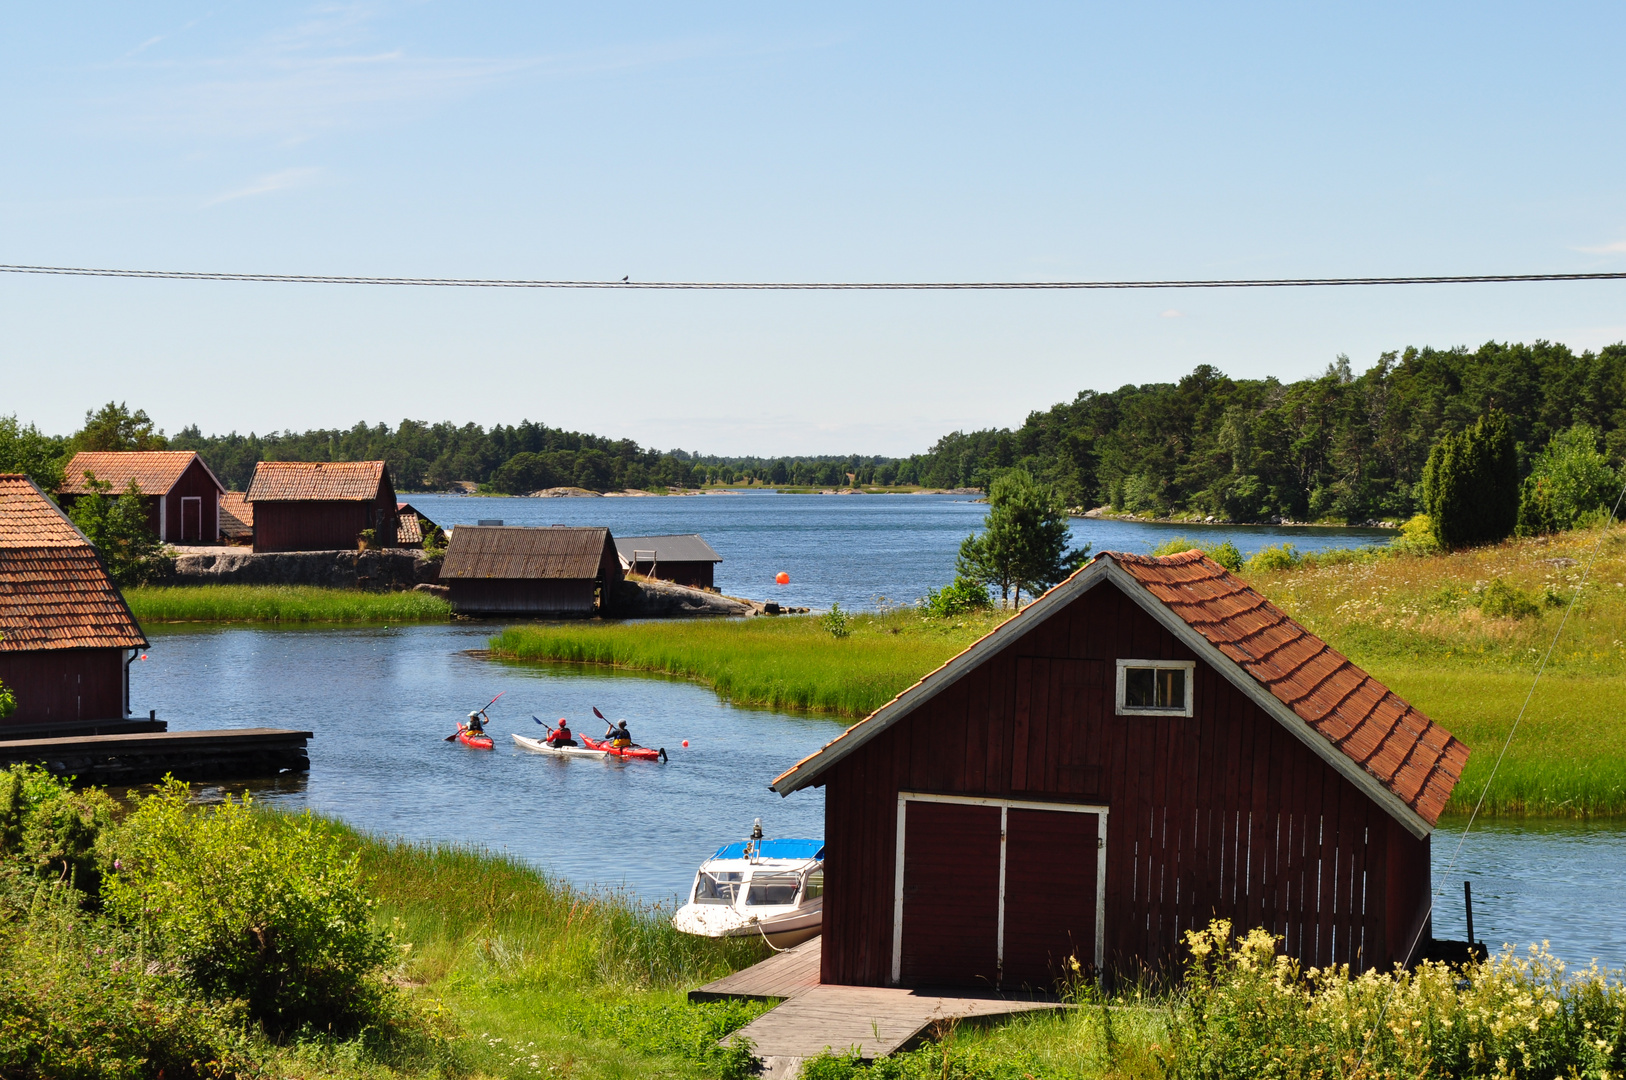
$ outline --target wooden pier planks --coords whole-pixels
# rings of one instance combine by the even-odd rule
[[[929,993],[893,988],[818,985],[790,998],[736,1033],[754,1042],[756,1055],[763,1060],[814,1057],[827,1048],[838,1055],[855,1051],[864,1059],[876,1059],[906,1047],[933,1024],[953,1020],[987,1019],[1032,1011],[1055,1011],[1068,1007],[1054,1002],[988,997],[936,996]]]
[[[794,997],[819,984],[822,937],[817,937],[783,952],[778,953],[757,964],[714,981],[689,992],[688,1001],[699,1002],[729,999],[758,1000],[781,999]]]
[[[39,763],[58,776],[71,776],[88,783],[144,783],[171,774],[181,780],[210,780],[273,776],[283,771],[309,771],[309,759],[306,744],[313,732],[287,729],[252,728],[7,740],[0,743],[0,769],[15,763]]]

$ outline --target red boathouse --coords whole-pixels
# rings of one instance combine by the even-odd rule
[[[148,506],[149,526],[158,540],[172,544],[215,543],[220,539],[219,499],[226,489],[194,451],[109,451],[78,453],[68,462],[59,494],[65,507],[92,491],[85,476],[88,471],[97,481],[110,484],[109,496],[123,495],[133,479]]]
[[[372,547],[384,548],[396,546],[397,499],[385,461],[345,462],[280,462],[260,461],[244,497],[252,508],[254,552],[354,550],[365,530],[373,530]]]
[[[129,711],[128,663],[147,642],[93,547],[57,506],[26,476],[0,473],[0,680],[13,692],[18,707],[0,726],[77,725],[103,720],[122,721]]]
[[[1467,760],[1467,748],[1217,564],[1195,551],[1162,558],[1106,552],[987,636],[773,781],[781,795],[812,785],[826,786],[826,854],[821,982],[852,985],[956,985],[1051,988],[1074,956],[1084,966],[1127,972],[1165,968],[1179,959],[1184,933],[1222,916],[1240,930],[1265,926],[1306,966],[1388,967],[1429,939],[1430,834]]]

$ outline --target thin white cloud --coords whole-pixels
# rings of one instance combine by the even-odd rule
[[[1598,246],[1580,247],[1573,249],[1580,252],[1592,254],[1619,254],[1626,253],[1626,239]]]
[[[286,169],[261,177],[246,187],[221,194],[204,204],[210,206],[226,202],[311,185],[322,171],[318,166]]]
[[[1168,309],[1160,313],[1160,318],[1169,319],[1185,318],[1184,313],[1176,309]]]

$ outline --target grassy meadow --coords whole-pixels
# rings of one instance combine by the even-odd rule
[[[382,593],[304,586],[234,585],[168,587],[150,586],[125,589],[123,596],[140,622],[251,622],[284,623],[414,622],[450,619],[451,605],[439,596],[411,591]]]
[[[1518,540],[1444,556],[1308,559],[1302,567],[1249,575],[1260,591],[1467,744],[1474,751],[1449,808],[1460,813],[1472,809],[1572,598],[1576,602],[1485,804],[1487,812],[1578,816],[1626,814],[1626,526]],[[1578,598],[1581,575],[1594,550],[1598,558]]]
[[[510,628],[490,639],[493,653],[506,659],[583,662],[680,675],[706,683],[726,699],[744,704],[832,713],[852,717],[865,716],[998,625],[1008,614],[997,612],[972,613],[947,620],[929,617],[911,608],[878,613],[857,613],[847,616],[848,637],[835,638],[816,617],[783,616],[746,619],[534,625]]]

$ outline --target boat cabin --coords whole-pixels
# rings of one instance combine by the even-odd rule
[[[673,924],[679,931],[706,936],[765,936],[775,948],[786,948],[818,934],[822,923],[823,841],[808,839],[752,839],[723,846],[700,866],[687,903],[674,915]]]
[[[821,981],[849,985],[943,985],[1051,989],[1075,960],[1085,969],[1135,973],[1170,969],[1181,961],[1184,933],[1224,917],[1239,932],[1264,926],[1305,966],[1385,967],[1416,957],[1429,942],[1430,836],[1468,757],[1467,748],[1222,567],[1195,551],[1161,558],[1105,552],[1036,602],[774,781],[780,794],[824,784],[827,844]]]

